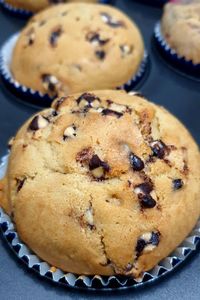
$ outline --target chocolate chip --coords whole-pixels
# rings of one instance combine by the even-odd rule
[[[62,27],[60,26],[56,28],[51,32],[49,39],[50,43],[52,47],[56,47],[57,45],[57,43],[58,39],[63,32]]]
[[[156,206],[156,201],[150,196],[152,195],[145,195],[139,194],[138,199],[139,197],[141,208],[152,208]]]
[[[56,112],[57,111],[62,103],[68,98],[66,97],[62,97],[58,100],[57,101],[55,107]]]
[[[184,184],[182,179],[175,179],[172,181],[173,187],[174,190],[178,190],[182,188]]]
[[[93,94],[89,93],[86,93],[82,94],[77,100],[76,99],[77,103],[81,109],[83,109],[84,110],[80,112],[86,112],[91,108],[98,108],[100,104],[101,100],[96,96]]]
[[[130,153],[129,157],[131,165],[134,171],[141,171],[144,167],[144,163],[138,156],[133,153]]]
[[[146,245],[146,243],[144,239],[138,239],[136,247],[136,250],[137,256],[143,251]]]
[[[48,119],[40,115],[38,115],[34,117],[30,123],[28,129],[32,131],[37,131],[37,130],[45,128],[49,123]]]
[[[96,56],[101,60],[103,60],[104,59],[106,54],[105,51],[101,50],[97,50],[95,53]]]
[[[147,195],[151,193],[153,189],[153,185],[152,182],[145,182],[140,184],[134,187],[136,188],[134,189],[136,193],[140,194],[141,193],[145,195]]]
[[[17,183],[17,193],[21,190],[26,180],[26,178],[22,178],[24,179],[16,179]]]
[[[82,100],[85,100],[89,103],[87,104],[91,104],[94,100],[98,99],[98,100],[100,99],[93,94],[89,93],[84,93],[76,100],[78,104],[79,105]]]
[[[42,78],[43,85],[46,90],[52,94],[54,94],[54,97],[57,93],[57,91],[56,87],[59,83],[58,79],[54,76],[49,74],[44,74],[40,77]]]
[[[90,32],[86,35],[86,39],[93,44],[102,46],[109,42],[110,39],[109,38],[105,39],[101,38],[100,34],[95,32]]]
[[[159,158],[159,159],[163,159],[165,155],[167,150],[167,146],[160,140],[155,140],[157,141],[153,141],[150,145],[151,148],[153,152],[153,155]]]
[[[121,27],[125,27],[125,25],[124,21],[119,20],[115,20],[112,16],[105,12],[103,12],[100,14],[103,21],[105,23],[109,26],[115,28]]]
[[[90,161],[89,165],[89,169],[92,170],[96,168],[100,167],[102,162],[98,156],[99,155],[93,155],[92,159]]]
[[[153,251],[156,246],[158,246],[158,245],[160,241],[160,232],[158,231],[156,232],[151,232],[145,233],[141,236],[140,237],[137,242],[135,250],[136,250],[136,256],[137,258],[141,255],[143,251]]]
[[[96,169],[97,168],[102,166],[105,170],[106,171],[108,172],[110,169],[110,168],[107,163],[106,163],[102,161],[101,160],[98,156],[99,155],[93,155],[89,163],[89,169],[92,170]]]
[[[76,132],[77,128],[73,123],[72,125],[66,128],[63,135],[63,139],[65,142],[68,138],[72,138],[76,137],[77,133]]]
[[[101,115],[107,115],[114,116],[118,118],[122,117],[123,115],[124,114],[110,109],[103,109],[101,113],[103,114]]]
[[[98,156],[99,155],[93,155],[89,163],[89,170],[92,171],[93,176],[96,178],[104,180],[105,172],[109,172],[110,168],[108,164],[100,159]]]
[[[52,110],[51,115],[53,117],[54,117],[58,116],[58,112],[56,110]]]
[[[149,243],[155,246],[157,246],[159,244],[160,240],[160,233],[158,232],[152,232],[152,235],[150,240]]]

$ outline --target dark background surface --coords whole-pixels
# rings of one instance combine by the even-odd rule
[[[130,290],[126,292],[120,292],[112,294],[108,292],[99,294],[80,292],[70,289],[60,287],[50,283],[31,272],[23,264],[19,262],[8,248],[4,240],[0,238],[0,300],[18,299],[20,300],[35,299],[95,299],[99,298],[122,299],[177,299],[200,299],[200,255],[198,253],[191,259],[184,266],[169,277],[150,287],[138,290]],[[166,107],[180,119],[189,129],[196,140],[200,145],[200,83],[184,77],[168,67],[161,59],[158,54],[152,46],[152,34],[154,25],[161,15],[161,9],[146,5],[137,2],[125,0],[117,0],[117,6],[119,7],[135,20],[141,29],[145,41],[146,47],[149,51],[151,59],[151,64],[150,73],[148,77],[140,88],[143,94],[153,101]],[[36,109],[20,102],[5,89],[0,80],[0,156],[5,155],[7,142],[10,136],[14,135],[18,128]],[[10,35],[21,28],[25,22],[0,11],[0,44],[4,42]]]

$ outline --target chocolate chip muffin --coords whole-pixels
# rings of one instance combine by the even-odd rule
[[[95,3],[98,1],[96,0],[81,0],[83,1],[77,0],[5,0],[5,3],[7,3],[16,8],[23,9],[33,12],[37,12],[51,5],[63,3],[74,2],[84,2]]]
[[[22,32],[18,40],[12,57],[11,70],[15,79],[20,83],[28,87],[43,93],[47,93],[53,97],[60,93],[66,94],[94,89],[116,88],[130,80],[137,71],[143,59],[144,52],[143,43],[140,33],[135,24],[130,19],[117,9],[105,5],[78,3],[76,4],[63,4],[48,9],[34,16]]]
[[[200,210],[200,164],[198,147],[184,126],[166,110],[147,101],[139,95],[127,94],[123,91],[103,90],[63,97],[53,103],[52,108],[39,112],[24,124],[13,141],[7,174],[1,185],[1,204],[13,218],[20,237],[40,258],[65,271],[81,274],[101,274],[106,275],[119,274],[137,277],[143,272],[150,269],[177,247],[185,238],[192,229],[198,219]]]
[[[175,2],[166,4],[164,8],[164,12],[161,23],[161,27],[162,33],[165,39],[171,48],[175,50],[179,56],[184,57],[187,61],[191,60],[195,64],[200,64],[200,40],[199,36],[200,28],[200,1],[173,1]]]

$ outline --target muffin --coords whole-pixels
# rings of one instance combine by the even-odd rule
[[[45,94],[46,93],[53,97],[58,94],[64,93],[65,95],[71,93],[94,89],[115,88],[124,84],[132,78],[137,72],[140,66],[144,56],[144,49],[142,37],[136,25],[125,15],[120,11],[112,7],[95,4],[75,3],[77,4],[64,4],[52,7],[34,16],[22,32],[19,37],[13,52],[12,59],[10,67],[14,78],[21,84],[27,87]]]
[[[27,10],[35,13],[51,5],[60,3],[77,2],[84,2],[95,3],[99,1],[95,0],[57,0],[5,0],[5,2],[15,8]]]
[[[161,22],[161,32],[165,40],[171,49],[175,51],[179,57],[183,57],[186,61],[190,61],[194,64],[200,64],[200,41],[199,37],[200,23],[200,1],[174,1],[165,5],[164,9],[164,13]]]
[[[12,145],[7,173],[1,184],[0,203],[11,216],[21,239],[42,259],[64,271],[80,274],[120,275],[130,275],[137,278],[141,273],[150,269],[170,253],[182,242],[192,229],[198,219],[200,211],[200,164],[198,148],[191,136],[181,123],[165,109],[147,101],[140,96],[116,90],[101,90],[75,94],[55,100],[51,108],[39,112],[25,123],[16,135]]]

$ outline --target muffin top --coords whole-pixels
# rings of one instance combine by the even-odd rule
[[[77,4],[63,4],[52,7],[34,16],[25,28],[20,35],[13,53],[11,68],[13,75],[18,82],[32,89],[54,96],[60,93],[68,94],[74,92],[84,91],[94,89],[115,88],[127,82],[137,72],[143,57],[143,42],[140,34],[135,24],[130,19],[117,9],[104,5],[79,3]]]
[[[150,269],[177,247],[191,230],[199,216],[200,208],[199,194],[200,164],[198,147],[182,124],[166,110],[147,101],[140,96],[119,91],[104,90],[72,95],[56,100],[50,109],[39,112],[25,123],[18,132],[12,145],[7,175],[1,184],[1,204],[12,215],[21,239],[40,257],[51,264],[64,270],[80,274],[101,274],[105,275],[120,274],[138,276],[143,272]]]
[[[62,3],[75,2],[94,2],[94,3],[98,1],[96,0],[81,0],[83,1],[77,0],[5,0],[5,2],[11,5],[16,8],[23,9],[33,12],[37,12],[51,5]]]
[[[200,64],[200,41],[199,37],[200,25],[200,1],[190,1],[190,3],[187,1],[173,1],[175,2],[166,4],[164,8],[164,12],[161,23],[161,28],[165,39],[170,46],[172,48],[181,56],[187,60],[191,60],[195,64]]]

